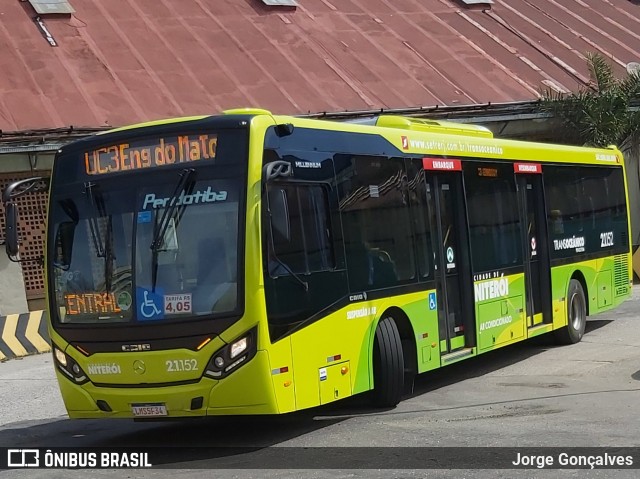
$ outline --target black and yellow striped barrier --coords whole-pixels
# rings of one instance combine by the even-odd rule
[[[29,313],[0,316],[0,361],[12,358],[47,352],[51,350],[50,344],[50,340],[47,327],[47,320],[46,311],[33,311]]]

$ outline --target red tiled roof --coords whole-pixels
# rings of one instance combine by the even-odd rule
[[[457,0],[300,0],[296,11],[265,7],[260,0],[68,0],[77,12],[71,17],[46,17],[43,22],[59,46],[51,47],[32,18],[36,15],[28,3],[7,0],[0,3],[0,128],[5,131],[68,126],[92,126],[119,125],[163,117],[212,113],[240,106],[259,106],[280,113],[295,113],[533,100],[544,85],[573,90],[589,81],[583,53],[594,50],[611,57],[616,72],[623,74],[626,63],[640,60],[640,6],[628,0],[494,0],[492,10],[469,9]]]

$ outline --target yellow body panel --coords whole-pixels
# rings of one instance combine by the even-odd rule
[[[559,267],[554,270],[552,302],[553,324],[542,324],[539,314],[527,325],[523,273],[508,278],[513,293],[502,298],[476,301],[475,309],[478,326],[484,317],[510,318],[477,331],[477,346],[457,360],[455,353],[442,360],[437,311],[429,307],[429,297],[435,291],[427,290],[373,300],[356,301],[331,312],[272,344],[267,321],[262,266],[262,162],[266,130],[276,124],[287,123],[296,127],[380,135],[405,154],[487,158],[494,159],[597,165],[614,165],[622,163],[622,156],[617,149],[579,148],[496,139],[484,128],[387,116],[376,126],[331,122],[285,116],[272,116],[268,111],[239,109],[227,114],[252,114],[250,135],[246,206],[244,316],[199,351],[177,350],[137,353],[105,353],[86,358],[50,327],[51,340],[84,368],[88,368],[91,362],[116,363],[123,372],[121,378],[98,372],[91,375],[92,382],[78,386],[57,370],[63,399],[71,417],[132,417],[131,404],[164,402],[171,416],[284,413],[325,404],[373,388],[372,355],[376,326],[386,314],[407,317],[415,340],[415,363],[420,373],[567,325],[565,296],[571,274],[579,270],[587,283],[588,303],[596,307],[614,307],[610,289],[613,262],[608,258]],[[148,383],[171,382],[162,364],[177,357],[196,360],[202,366],[219,349],[257,326],[257,352],[251,360],[223,379],[215,380],[200,376],[202,370],[180,377],[190,384],[145,387],[131,371],[135,360],[142,358],[149,363]],[[115,132],[202,119],[206,116],[143,123],[110,131]],[[97,408],[96,400],[106,400],[114,411],[108,413]],[[202,407],[190,410],[192,399],[203,397]]]

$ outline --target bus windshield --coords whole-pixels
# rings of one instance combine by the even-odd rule
[[[196,169],[176,169],[146,174],[142,183],[139,175],[62,186],[52,191],[50,233],[52,237],[50,272],[57,320],[62,323],[98,323],[176,321],[230,314],[238,309],[238,279],[239,209],[243,179],[239,177],[220,177],[220,167],[204,167]]]

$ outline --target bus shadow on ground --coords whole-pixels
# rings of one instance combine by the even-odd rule
[[[230,448],[262,448],[282,443],[300,436],[339,422],[343,419],[317,422],[313,420],[314,410],[309,410],[276,416],[235,416],[207,417],[138,422],[128,419],[70,420],[66,418],[42,424],[16,424],[17,427],[0,430],[0,446],[11,447],[121,447],[132,448],[139,447],[198,448],[203,452],[208,449],[232,452]]]
[[[312,412],[306,411],[279,416],[239,416],[209,417],[156,422],[137,422],[122,419],[78,420],[61,419],[44,424],[27,425],[23,423],[14,428],[0,430],[0,446],[14,448],[42,448],[58,451],[62,448],[75,452],[91,451],[104,452],[148,452],[152,466],[175,468],[203,468],[226,469],[290,467],[295,466],[295,451],[301,447],[286,447],[289,441],[345,420],[314,421]]]
[[[612,320],[594,319],[590,319],[586,321],[585,334],[588,334],[605,326],[614,321]]]
[[[552,333],[543,335],[485,353],[478,356],[427,372],[417,375],[411,384],[406,384],[403,400],[421,396],[433,391],[467,380],[483,376],[515,364],[554,348],[561,348]],[[390,413],[391,409],[384,410],[371,408],[367,393],[343,401],[334,407],[317,408],[316,413],[327,419],[332,419],[338,417],[352,417],[363,415]],[[591,319],[586,322],[585,336],[611,323],[613,320]]]
[[[416,376],[413,385],[413,389],[404,397],[415,397],[465,380],[479,377],[499,370],[540,354],[550,349],[563,346],[557,344],[552,333],[543,335],[521,342],[491,351],[465,361],[463,361]],[[609,324],[613,320],[587,320],[585,330],[586,335]]]

